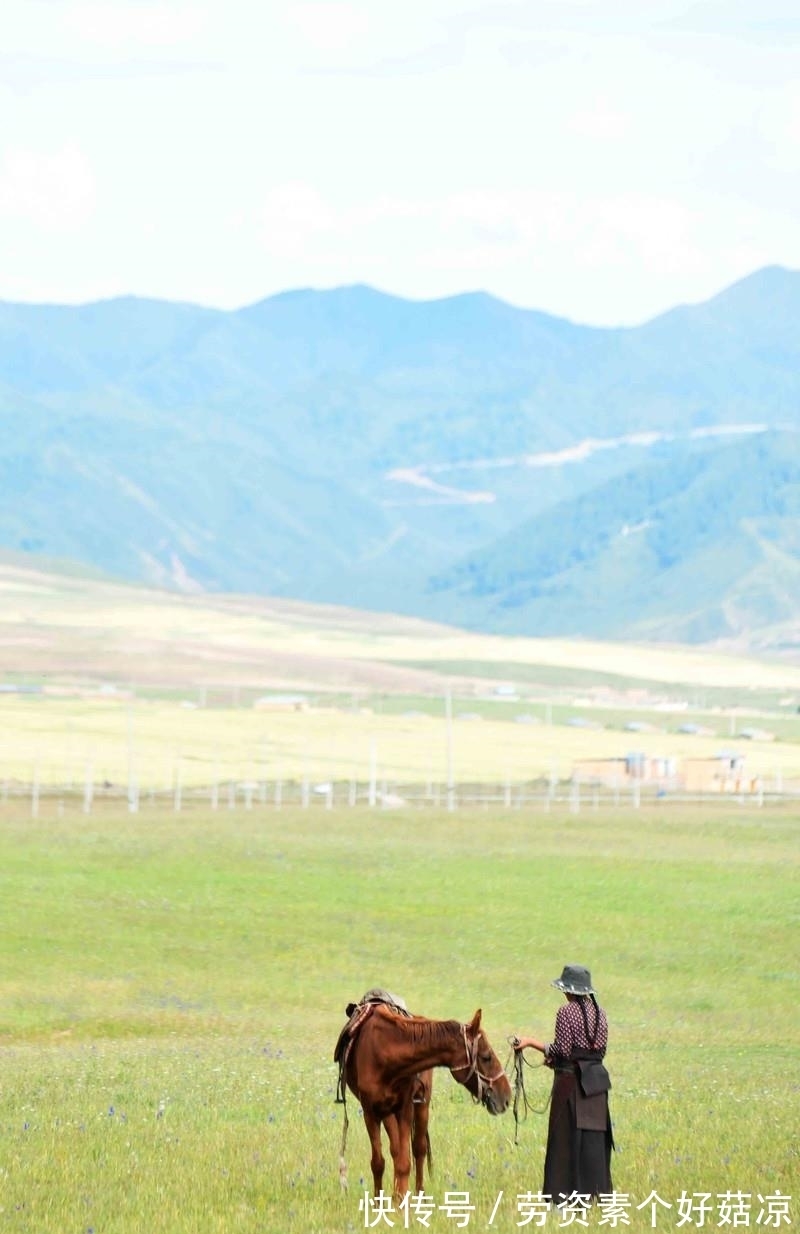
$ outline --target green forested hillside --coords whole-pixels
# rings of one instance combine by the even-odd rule
[[[791,519],[768,501],[781,459],[791,468],[796,456],[790,433],[800,426],[800,273],[773,268],[758,272],[703,305],[679,308],[635,329],[594,329],[513,307],[479,293],[424,304],[401,300],[364,287],[285,293],[233,313],[129,298],[76,307],[0,304],[0,547],[74,559],[125,577],[190,590],[268,593],[416,614],[487,629],[625,634],[631,629],[664,638],[749,637],[750,626],[780,623],[794,604],[793,578],[797,557]]]
[[[519,631],[524,621],[541,633],[608,634],[701,641],[734,636],[763,625],[792,624],[800,610],[800,437],[794,432],[745,436],[737,441],[667,449],[649,463],[527,522],[431,581],[432,594],[445,597],[444,608],[457,603],[465,614],[491,606],[493,628]]]

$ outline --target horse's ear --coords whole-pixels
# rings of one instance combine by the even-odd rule
[[[480,1031],[482,1010],[479,1008],[475,1013],[469,1025],[469,1034],[474,1037]]]

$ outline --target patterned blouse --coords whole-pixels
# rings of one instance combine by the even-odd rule
[[[602,1008],[596,1008],[590,997],[581,999],[588,1023],[589,1036],[587,1037],[581,1006],[578,1001],[568,1001],[557,1011],[554,1041],[546,1047],[546,1060],[555,1062],[569,1058],[574,1050],[596,1050],[603,1056],[606,1050],[608,1037],[608,1027],[606,1015]],[[599,1027],[596,1022],[599,1014]]]

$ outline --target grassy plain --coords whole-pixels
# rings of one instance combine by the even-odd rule
[[[770,786],[800,777],[800,666],[790,663],[699,649],[482,636],[414,620],[254,597],[182,596],[44,568],[31,558],[0,560],[0,687],[38,689],[42,694],[0,692],[0,781],[65,786],[94,781],[154,790],[224,781],[367,779],[372,773],[392,783],[437,781],[496,782],[570,777],[576,760],[624,756],[632,750],[671,760],[715,755],[748,728],[769,731],[774,738],[746,742],[747,772]],[[305,693],[309,709],[255,709],[258,697],[284,691]],[[687,718],[709,732],[706,736],[678,732]],[[451,696],[453,726],[445,724],[445,695]]]
[[[332,1051],[348,1002],[376,983],[393,989],[424,1015],[465,1019],[481,1005],[486,1029],[504,1062],[509,1032],[549,1034],[560,997],[548,984],[566,962],[589,963],[610,1019],[615,1188],[630,1197],[630,1230],[651,1229],[650,1192],[673,1207],[657,1211],[657,1228],[675,1228],[680,1194],[711,1193],[709,1227],[720,1224],[720,1194],[743,1191],[754,1228],[765,1196],[798,1192],[798,877],[800,820],[787,808],[716,807],[564,814],[524,811],[403,812],[354,810],[123,811],[56,813],[52,804],[34,821],[19,804],[0,807],[0,1228],[27,1234],[211,1234],[325,1234],[365,1228],[359,1201],[368,1163],[367,1140],[352,1104],[347,1153],[350,1189],[342,1191],[337,1173],[343,1114],[336,1104]],[[540,1187],[547,1115],[531,1112],[516,1138],[512,1114],[493,1120],[440,1071],[431,1119],[435,1171],[427,1190],[442,1205],[447,1191],[467,1191],[476,1207],[469,1228],[519,1229],[516,1196]],[[527,1072],[528,1097],[542,1111],[549,1086],[544,1070]],[[457,1223],[437,1210],[430,1228],[451,1231]]]
[[[253,808],[208,809],[186,794],[180,813],[159,803],[157,792],[221,781],[358,780],[493,782],[569,777],[576,759],[637,751],[678,758],[718,752],[750,725],[773,730],[776,740],[746,743],[748,772],[772,783],[800,776],[800,668],[795,664],[706,650],[481,637],[405,619],[246,597],[175,596],[8,557],[0,564],[0,1228],[32,1234],[257,1234],[335,1234],[366,1227],[358,1204],[367,1167],[366,1137],[351,1107],[348,1191],[338,1185],[341,1120],[331,1053],[348,1003],[373,984],[391,987],[423,1015],[466,1018],[481,1004],[487,1029],[504,1061],[511,1031],[549,1035],[559,998],[548,983],[566,961],[590,964],[610,1019],[616,1189],[631,1196],[630,1230],[652,1229],[650,1209],[636,1210],[654,1189],[665,1203],[656,1225],[675,1229],[680,1193],[711,1192],[710,1225],[724,1224],[719,1193],[750,1193],[753,1211],[729,1224],[757,1226],[762,1196],[797,1191],[798,818],[791,804],[717,800],[693,808],[669,799],[656,808],[585,808],[578,815],[556,800],[515,809],[330,809],[317,797],[304,811],[253,798]],[[476,1205],[471,1228],[519,1229],[516,1196],[540,1187],[547,1115],[532,1112],[515,1141],[512,1115],[492,1121],[444,1072],[437,1079],[431,1128],[436,1169],[428,1189],[440,1204],[448,1191],[467,1191]],[[80,809],[86,780],[142,789],[139,814],[97,792],[91,814]],[[309,709],[255,708],[259,695],[303,691]],[[529,1071],[528,1094],[540,1111],[547,1099],[548,1075]],[[686,717],[714,731],[707,737],[677,732]],[[459,1228],[438,1210],[431,1229]]]
[[[769,789],[779,780],[800,779],[800,722],[792,720],[793,731],[785,740],[736,742],[727,735],[700,737],[662,730],[628,733],[622,727],[585,729],[563,722],[517,723],[512,716],[477,720],[472,709],[461,718],[457,709],[449,733],[441,700],[436,715],[412,709],[408,714],[317,706],[305,711],[260,711],[250,707],[186,708],[170,700],[0,698],[0,781],[9,778],[30,785],[35,775],[43,785],[80,786],[89,773],[95,782],[125,787],[132,774],[143,789],[169,790],[178,777],[185,786],[209,786],[214,781],[334,780],[367,782],[373,757],[378,778],[392,784],[446,782],[450,763],[455,782],[519,782],[544,778],[569,779],[578,759],[623,757],[631,748],[660,758],[710,757],[732,744],[747,756],[748,774],[762,776]]]
[[[519,671],[529,684],[554,683],[554,669],[573,685],[598,680],[621,687],[659,684],[666,689],[731,692],[730,702],[765,691],[799,693],[800,664],[714,649],[481,635],[415,619],[254,596],[182,595],[37,566],[36,559],[0,556],[0,643],[3,672],[79,681],[104,679],[167,690],[191,686],[222,690],[298,687],[400,692],[416,685],[441,694],[443,681],[471,682],[496,666],[496,679]]]
[[[348,780],[357,780],[366,793],[373,760],[376,780],[392,792],[406,785],[446,784],[451,765],[454,783],[485,785],[502,795],[505,785],[544,780],[567,781],[582,758],[616,758],[633,749],[657,757],[683,758],[709,756],[731,747],[745,755],[748,776],[761,776],[767,793],[800,781],[800,739],[740,742],[727,737],[696,737],[658,731],[630,734],[618,729],[587,730],[563,724],[521,724],[508,720],[454,720],[449,741],[444,716],[402,715],[340,711],[322,707],[303,712],[263,713],[248,708],[209,708],[187,711],[168,701],[101,701],[0,699],[0,794],[10,779],[13,792],[29,795],[35,778],[46,791],[80,793],[87,776],[96,784],[109,783],[122,793],[133,777],[141,793],[172,794],[177,783],[211,798],[214,782],[224,800],[227,785],[251,785],[253,794],[287,792],[290,780],[297,800],[302,779],[318,785],[336,780],[339,801],[348,797]]]

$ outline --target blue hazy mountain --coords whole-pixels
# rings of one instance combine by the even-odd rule
[[[0,304],[0,547],[80,560],[124,577],[176,587],[266,593],[418,614],[490,630],[703,639],[731,636],[775,641],[786,637],[791,608],[799,612],[797,532],[790,497],[800,478],[794,432],[800,425],[800,274],[776,267],[759,271],[701,305],[679,307],[636,328],[597,329],[511,306],[480,292],[427,302],[406,301],[362,286],[288,292],[232,312],[127,297],[78,307]]]

